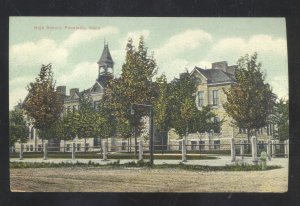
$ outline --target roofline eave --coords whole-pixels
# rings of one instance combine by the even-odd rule
[[[209,80],[198,70],[196,66],[195,66],[190,75],[192,75],[193,74],[195,70],[207,81]]]

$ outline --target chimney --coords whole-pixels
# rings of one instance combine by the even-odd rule
[[[227,69],[228,65],[226,61],[222,61],[220,62],[216,62],[212,63],[212,69],[219,69],[225,72],[227,71]]]
[[[235,75],[235,71],[237,67],[237,65],[231,65],[233,66],[228,66],[226,71],[228,72],[226,73],[229,73],[233,75]]]
[[[56,92],[60,93],[61,94],[66,95],[66,86],[57,86],[56,88]]]
[[[72,96],[77,92],[78,93],[79,92],[79,88],[71,88],[70,91],[70,96]]]
[[[180,73],[179,75],[181,80],[182,79],[183,79],[189,76],[189,73],[185,72],[186,73]]]

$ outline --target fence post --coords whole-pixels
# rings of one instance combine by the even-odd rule
[[[271,159],[271,155],[272,157],[271,150],[271,142],[269,139],[267,142],[267,155],[270,162]]]
[[[284,143],[284,150],[285,158],[288,158],[289,153],[288,155],[289,151],[289,142],[288,144],[289,140],[285,140]]]
[[[186,154],[186,147],[185,140],[183,140],[181,141],[182,147],[182,162],[186,162],[187,161]]]
[[[20,155],[19,159],[22,160],[23,160],[23,155],[24,145],[22,144],[20,144]]]
[[[287,158],[289,158],[289,140],[287,140]]]
[[[257,155],[257,144],[256,137],[254,136],[252,136],[251,140],[252,146],[251,150],[252,148],[252,160],[255,164],[256,163],[258,162]]]
[[[143,160],[143,141],[141,141],[143,140],[139,141],[139,159],[140,161]]]
[[[274,158],[276,154],[276,149],[275,140],[272,140],[272,157]]]
[[[235,142],[234,138],[231,138],[231,162],[235,162],[236,159],[235,154]]]
[[[104,141],[103,148],[103,161],[106,161],[107,159],[107,154],[108,146],[108,142],[106,141]]]
[[[241,143],[240,148],[240,154],[243,160],[244,158],[244,142],[243,141],[239,142]]]
[[[47,160],[48,152],[48,144],[46,143],[44,143],[44,158],[42,159]]]
[[[75,157],[76,145],[77,144],[73,143],[72,150],[72,160],[75,160]]]

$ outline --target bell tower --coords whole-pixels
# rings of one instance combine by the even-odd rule
[[[114,63],[109,50],[108,44],[104,42],[104,48],[102,52],[102,54],[98,62],[97,62],[99,70],[98,71],[98,77],[97,81],[101,83],[104,87],[106,87],[109,80],[113,78],[114,72]]]

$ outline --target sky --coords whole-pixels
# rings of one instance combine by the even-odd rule
[[[158,75],[165,73],[169,82],[187,69],[191,72],[195,66],[210,69],[212,62],[227,61],[229,65],[235,65],[239,57],[249,54],[258,53],[258,59],[262,64],[262,70],[266,75],[266,82],[271,85],[275,94],[280,98],[288,99],[288,75],[286,27],[284,18],[192,18],[182,17],[178,18],[160,17],[150,18],[132,17],[10,17],[9,22],[9,105],[10,109],[27,96],[26,86],[36,78],[42,65],[52,63],[56,86],[67,85],[67,95],[70,88],[86,89],[91,87],[97,78],[98,68],[97,62],[101,55],[104,45],[104,41],[108,43],[111,54],[115,64],[114,68],[116,77],[120,75],[125,56],[125,48],[128,38],[132,38],[137,47],[140,35],[144,37],[149,54],[153,53],[158,66]]]

